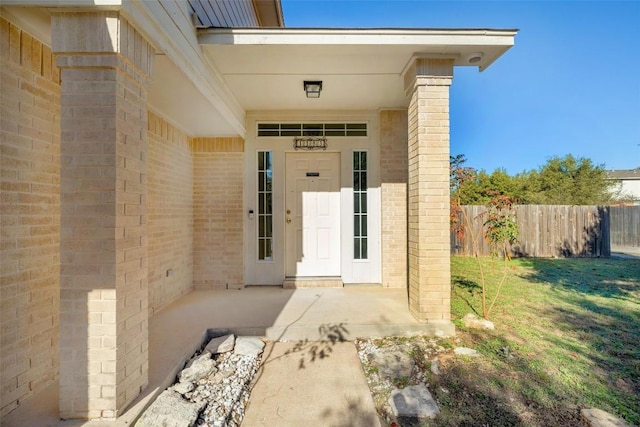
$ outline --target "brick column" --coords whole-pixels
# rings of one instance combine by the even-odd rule
[[[146,85],[151,69],[153,49],[117,12],[82,13],[54,13],[52,20],[52,44],[61,72],[61,241],[60,330],[60,417],[65,418],[115,418],[146,387],[148,380],[148,323],[146,195],[147,107]]]
[[[410,100],[408,112],[408,256],[409,305],[411,313],[419,320],[434,324],[434,332],[453,333],[453,327],[450,321],[450,263],[449,200],[449,91],[453,76],[453,59],[416,59],[404,75],[405,91]]]

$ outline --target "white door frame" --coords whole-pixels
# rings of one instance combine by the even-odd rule
[[[262,122],[296,123],[319,122],[329,123],[360,122],[368,122],[368,137],[328,137],[329,151],[340,152],[341,248],[341,275],[344,283],[382,283],[381,258],[381,217],[379,167],[380,161],[378,130],[379,111],[350,112],[304,111],[297,112],[259,111],[247,113],[246,137],[245,142],[244,222],[245,284],[252,285],[281,285],[285,277],[285,166],[286,154],[296,152],[292,147],[293,137],[257,137],[257,123]],[[274,248],[273,259],[266,261],[257,261],[257,191],[256,187],[257,175],[257,155],[258,151],[271,151],[273,155],[273,222]],[[365,260],[353,260],[353,205],[353,151],[367,151],[369,168],[368,175],[368,201],[369,257]],[[249,211],[254,211],[252,219]]]

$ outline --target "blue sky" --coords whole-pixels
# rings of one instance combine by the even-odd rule
[[[604,164],[607,169],[628,169],[640,167],[640,1],[535,1],[374,1],[332,1],[282,0],[286,27],[496,28],[520,29],[514,46],[486,71],[479,73],[476,68],[456,68],[451,94],[451,154],[465,154],[468,166],[489,171],[502,167],[512,174],[540,167],[552,156],[572,155],[589,158],[596,164]]]

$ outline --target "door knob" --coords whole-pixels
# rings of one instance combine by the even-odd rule
[[[287,218],[286,221],[287,223],[291,223],[291,219],[289,218]]]

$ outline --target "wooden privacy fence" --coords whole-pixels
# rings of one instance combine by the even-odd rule
[[[516,256],[539,257],[591,257],[610,256],[610,230],[609,226],[610,208],[601,206],[525,205],[516,205],[514,208],[519,229],[518,241],[511,249],[512,254]],[[464,216],[472,225],[466,224],[463,237],[459,236],[452,230],[451,235],[451,249],[453,254],[466,255],[474,255],[472,233],[477,241],[480,255],[490,255],[490,248],[484,237],[483,229],[484,217],[482,213],[486,211],[485,206],[462,206],[463,213],[458,220],[465,224]]]
[[[611,247],[640,247],[640,206],[612,206],[610,209]]]

